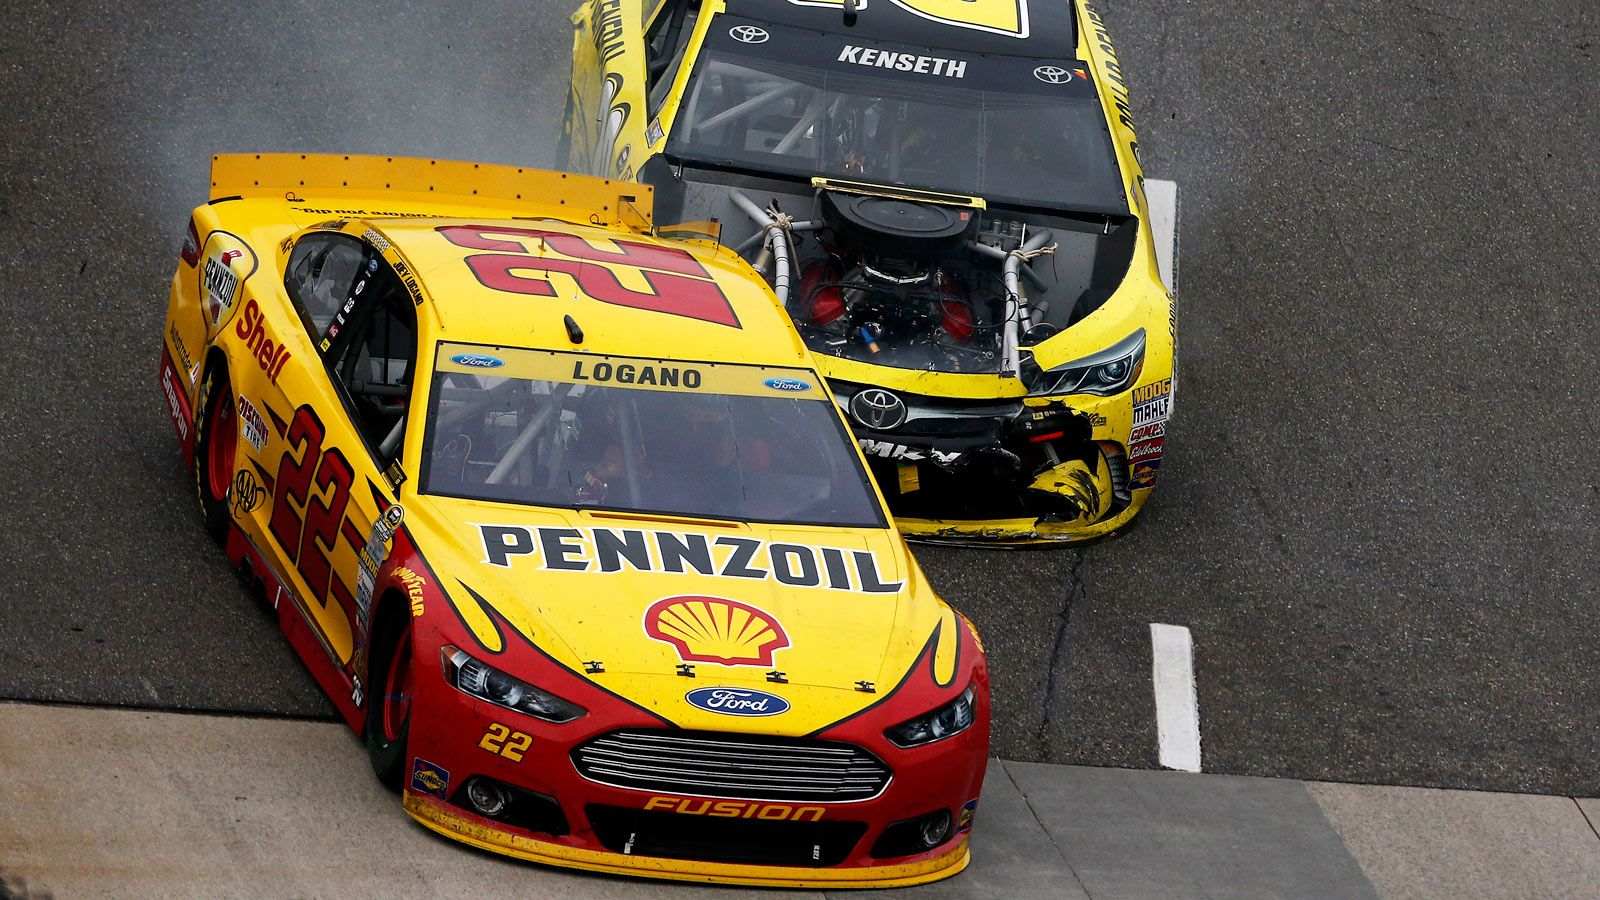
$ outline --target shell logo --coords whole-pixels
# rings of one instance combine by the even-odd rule
[[[683,661],[735,666],[739,665],[772,666],[775,651],[791,646],[787,634],[775,617],[753,606],[733,600],[706,596],[687,595],[664,598],[649,606],[643,617],[644,629],[650,638],[672,644]]]

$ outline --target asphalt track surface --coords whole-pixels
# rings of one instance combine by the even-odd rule
[[[1592,384],[1600,363],[1599,14],[1588,0],[1418,2],[1107,2],[1101,3],[1128,75],[1147,173],[1181,184],[1180,394],[1158,493],[1132,532],[1089,548],[1040,552],[918,550],[929,575],[983,630],[995,677],[995,755],[1019,760],[1151,768],[1157,766],[1148,623],[1184,624],[1193,632],[1206,771],[1594,796],[1600,793],[1600,436]],[[550,166],[570,63],[566,4],[174,3],[143,19],[119,4],[9,2],[0,34],[0,698],[326,717],[332,708],[203,535],[155,377],[167,289],[188,210],[205,199],[209,154],[228,151],[362,152]]]

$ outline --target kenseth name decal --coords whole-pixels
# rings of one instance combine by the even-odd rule
[[[967,61],[903,52],[887,51],[845,44],[836,61],[853,63],[858,65],[955,78],[964,78]]]
[[[815,546],[723,535],[714,539],[704,534],[628,529],[517,526],[474,523],[480,534],[486,564],[510,568],[515,557],[538,556],[541,570],[610,573],[626,571],[674,573],[753,580],[774,580],[783,585],[886,594],[899,593],[905,581],[883,582],[874,552]]]

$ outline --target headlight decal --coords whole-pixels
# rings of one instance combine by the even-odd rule
[[[452,686],[471,696],[551,723],[562,724],[573,721],[587,714],[587,710],[548,691],[506,673],[472,656],[466,652],[447,645],[441,649],[441,659],[446,679]]]
[[[1122,392],[1135,383],[1142,372],[1147,335],[1142,327],[1133,333],[1102,351],[1053,367],[1039,376],[1039,387],[1030,393],[1037,395],[1054,394],[1088,394],[1100,396],[1111,396]]]
[[[961,694],[931,711],[907,720],[884,731],[884,736],[898,747],[907,748],[925,745],[956,736],[967,730],[976,720],[976,685],[969,685]]]

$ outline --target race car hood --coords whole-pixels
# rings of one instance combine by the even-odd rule
[[[899,538],[887,531],[749,524],[627,514],[526,508],[456,499],[428,498],[442,530],[458,532],[460,552],[450,561],[430,559],[461,623],[488,649],[511,635],[496,636],[498,619],[561,664],[603,687],[687,727],[708,715],[684,700],[690,688],[722,686],[780,690],[785,698],[812,694],[817,728],[870,704],[897,684],[944,622],[942,645],[959,634],[952,611],[933,596]]]

